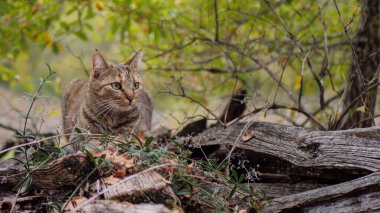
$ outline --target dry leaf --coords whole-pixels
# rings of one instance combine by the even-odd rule
[[[364,113],[366,112],[366,108],[363,104],[363,106],[361,106],[357,108],[356,107],[356,111]]]
[[[87,200],[87,198],[80,196],[76,196],[72,198],[68,204],[65,209],[65,211],[74,211],[75,208],[83,203]]]
[[[254,131],[248,131],[244,133],[242,137],[242,141],[244,142],[250,140],[252,137],[253,139],[254,133]]]
[[[109,185],[113,185],[117,183],[123,179],[119,178],[118,178],[112,175],[108,177],[102,179],[105,184]]]
[[[93,154],[93,157],[101,157],[102,155],[106,155],[106,159],[111,159],[111,157],[114,153],[113,151],[109,150],[103,150],[100,152],[91,153]]]

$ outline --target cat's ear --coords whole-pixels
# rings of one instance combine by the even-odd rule
[[[129,67],[133,70],[137,70],[139,64],[140,64],[143,53],[142,50],[140,50],[126,62],[123,64]]]
[[[99,72],[100,70],[108,68],[108,64],[107,63],[103,57],[98,50],[95,50],[95,51],[92,58],[93,72],[95,77],[99,75]]]

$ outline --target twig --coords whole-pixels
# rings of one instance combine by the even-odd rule
[[[291,56],[287,57],[285,64],[282,66],[282,70],[279,81],[282,82],[283,75],[285,71],[285,69],[289,61],[290,57]],[[280,84],[277,84],[276,90],[274,96],[273,101],[273,105],[276,101],[277,94],[280,86]]]
[[[378,83],[372,85],[369,87],[365,88],[365,90],[360,93],[343,111],[339,118],[335,124],[333,128],[336,129],[340,126],[341,123],[346,114],[347,114],[353,105],[360,99],[361,99],[364,94],[367,94],[368,91],[375,88],[380,85],[380,82],[376,82]]]
[[[342,91],[338,91],[336,95],[332,97],[327,100],[326,99],[325,106],[327,106],[332,102],[341,97],[344,91],[345,90],[340,90]],[[314,116],[318,114],[319,113],[325,109],[319,108],[319,109],[313,112],[312,115]],[[310,121],[309,119],[305,120],[300,126],[303,126],[301,127],[305,126],[306,123]]]
[[[360,124],[369,120],[371,120],[375,118],[380,117],[380,114],[378,114],[373,116],[372,116],[368,118],[364,119],[350,127],[349,129],[352,129]]]
[[[318,15],[319,15],[321,19],[324,36],[323,35],[324,41],[324,53],[323,64],[320,73],[320,77],[323,78],[327,72],[331,85],[333,90],[336,91],[330,70],[329,69],[328,49],[328,40],[327,29],[325,21],[322,15],[321,9],[318,6]],[[327,0],[326,4],[328,2]]]
[[[297,104],[297,100],[296,99],[293,95],[288,87],[281,82],[273,72],[269,69],[265,63],[259,60],[251,55],[248,55],[236,45],[228,42],[223,41],[219,41],[219,43],[230,47],[234,49],[240,54],[248,58],[254,62],[259,65],[260,68],[264,69],[273,80],[280,85],[280,86],[294,103]],[[206,39],[204,40],[209,40],[207,39]]]
[[[339,8],[336,2],[336,0],[334,0],[334,4],[336,8],[338,14],[346,36],[349,42],[351,50],[354,56],[355,61],[357,66],[358,72],[357,74],[359,75],[362,85],[360,86],[364,86],[365,84],[364,78],[362,74],[361,68],[360,66],[358,57],[355,50],[354,46],[350,37],[348,34],[348,31],[353,21],[353,19],[351,19],[350,23],[346,25],[344,22],[344,21]]]
[[[323,84],[321,80],[316,73],[313,67],[311,62],[306,56],[306,54],[303,48],[294,35],[290,30],[284,21],[281,17],[276,11],[273,6],[268,0],[264,0],[268,5],[273,13],[280,22],[286,31],[288,35],[288,36],[300,50],[306,59],[307,64],[309,68],[312,73],[315,80],[319,88],[320,92],[320,102],[321,108],[324,108],[325,103],[324,98],[324,88]]]
[[[214,0],[214,7],[215,23],[215,41],[218,42],[219,40],[219,21],[218,10],[218,6],[217,4],[218,0]]]
[[[27,124],[30,114],[35,102],[39,97],[39,95],[42,89],[46,82],[51,76],[55,74],[56,73],[52,71],[50,65],[48,64],[46,64],[48,68],[49,72],[47,76],[44,78],[42,78],[42,81],[39,86],[36,93],[34,93],[32,98],[31,103],[25,117],[24,128],[23,126],[22,136],[25,137],[26,137],[26,130]]]
[[[245,117],[247,117],[263,111],[266,110],[271,110],[284,109],[298,112],[304,115],[305,116],[321,130],[327,130],[326,127],[325,127],[310,114],[303,109],[302,108],[294,107],[290,107],[283,105],[274,103],[273,105],[257,108],[248,113],[241,116],[239,118],[232,121],[226,124],[226,126],[230,126],[231,125],[237,121]]]
[[[67,46],[66,47],[71,55],[78,59],[82,67],[85,72],[86,76],[89,76],[90,71],[87,69],[81,57],[73,53],[73,51],[69,48],[71,47]]]
[[[19,188],[15,197],[14,202],[12,202],[12,206],[10,212],[11,213],[15,212],[14,211],[15,205],[16,207],[17,200],[21,191],[21,187],[20,190]]]
[[[189,46],[195,42],[195,39],[193,39],[187,43],[184,44],[180,46],[175,45],[171,48],[167,50],[158,50],[162,52],[158,54],[144,60],[146,62],[153,59],[163,56],[174,51],[183,49],[184,48]]]

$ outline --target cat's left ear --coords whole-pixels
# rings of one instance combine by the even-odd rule
[[[137,70],[138,66],[141,62],[141,59],[143,54],[142,50],[139,50],[137,53],[126,62],[123,64],[129,67],[133,70]]]
[[[96,49],[93,55],[92,61],[93,67],[93,75],[96,79],[98,77],[103,70],[108,68],[108,64],[107,63],[103,57],[97,49]]]

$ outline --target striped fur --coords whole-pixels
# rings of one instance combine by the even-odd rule
[[[137,66],[141,56],[140,51],[136,54],[127,62],[115,65],[107,63],[97,50],[93,56],[93,69],[89,80],[77,79],[70,82],[65,89],[62,107],[63,123],[65,136],[69,142],[73,142],[74,127],[96,134],[102,133],[103,129],[111,129],[112,133],[117,136],[124,135],[130,132],[138,134],[142,131],[149,131],[151,127],[152,111],[152,102],[149,93],[143,88],[143,84],[137,70]],[[122,89],[115,89],[111,84],[116,82],[120,83]],[[133,88],[135,82],[139,83],[138,89]]]

